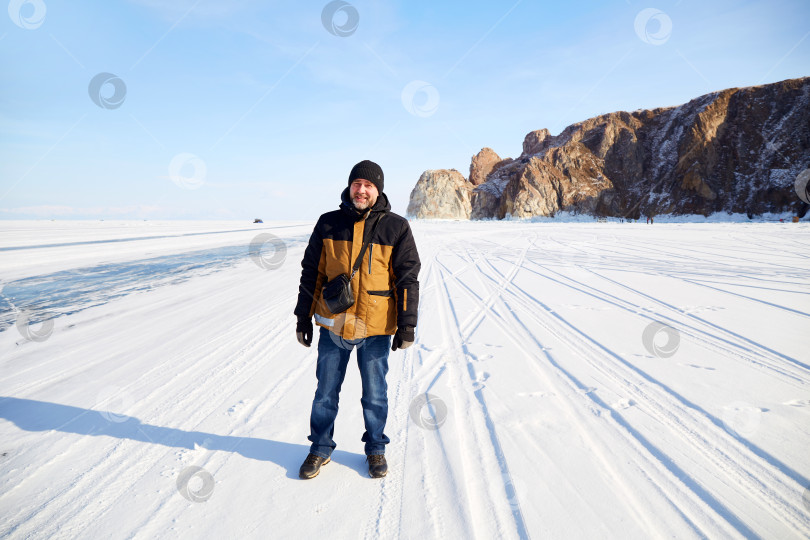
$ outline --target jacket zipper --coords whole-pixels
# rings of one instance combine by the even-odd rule
[[[369,249],[368,268],[368,274],[371,274],[371,263],[372,261],[373,243],[369,243]]]

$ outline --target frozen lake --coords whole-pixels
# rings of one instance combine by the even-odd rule
[[[0,537],[219,537],[351,537],[800,538],[810,536],[810,341],[810,223],[655,223],[414,222],[412,226],[422,260],[420,317],[415,347],[390,354],[388,477],[371,481],[365,472],[358,372],[349,367],[335,432],[338,449],[316,480],[299,481],[297,471],[307,452],[309,411],[315,388],[315,347],[304,349],[295,341],[293,312],[303,251],[314,223],[154,222],[5,222],[0,237]]]

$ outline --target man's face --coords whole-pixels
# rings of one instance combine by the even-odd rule
[[[373,206],[378,198],[379,192],[375,185],[366,179],[355,179],[350,186],[350,198],[357,209],[363,211]]]

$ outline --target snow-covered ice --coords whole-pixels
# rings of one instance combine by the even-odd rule
[[[302,254],[314,223],[152,222],[4,222],[0,233],[0,536],[16,538],[314,538],[664,538],[810,538],[810,342],[810,223],[686,223],[416,222],[412,224],[422,260],[420,314],[416,345],[389,357],[388,477],[380,481],[368,478],[363,453],[359,373],[348,370],[335,432],[338,449],[317,478],[304,482],[296,476],[308,449],[308,419],[315,386],[316,346],[306,350],[295,341],[293,313]],[[255,250],[270,233],[281,240],[271,252]]]

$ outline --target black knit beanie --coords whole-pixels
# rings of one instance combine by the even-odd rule
[[[384,175],[381,167],[377,164],[369,160],[365,160],[356,164],[352,169],[349,176],[348,183],[350,186],[353,181],[359,178],[367,180],[376,186],[379,192],[382,193],[384,186]]]

